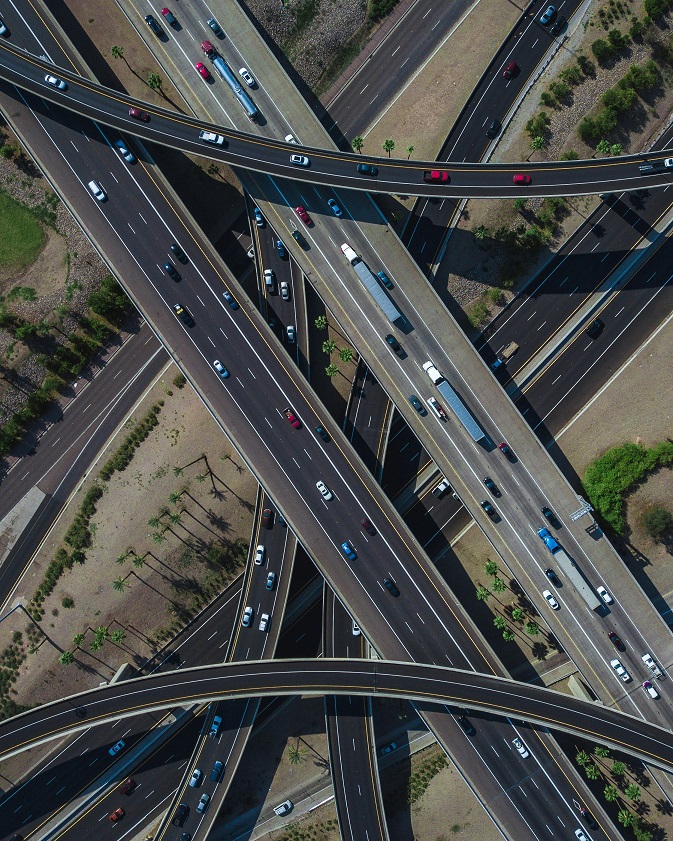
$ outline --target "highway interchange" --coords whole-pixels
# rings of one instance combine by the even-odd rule
[[[198,323],[198,319],[197,317],[197,321]],[[162,327],[162,329],[163,329],[163,328]],[[296,408],[296,407],[295,406],[295,408]],[[319,442],[318,441],[318,443],[319,443]]]

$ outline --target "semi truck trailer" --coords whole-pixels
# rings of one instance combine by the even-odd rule
[[[436,367],[432,361],[428,361],[422,365],[423,369],[428,375],[440,393],[444,398],[449,408],[461,422],[474,441],[477,442],[485,438],[485,434],[479,425],[473,417],[459,396],[450,385]]]
[[[341,247],[342,252],[351,265],[365,287],[370,293],[388,319],[393,323],[403,320],[402,315],[381,287],[377,279],[362,260],[358,254],[345,242]]]
[[[559,565],[562,571],[570,580],[575,588],[585,600],[590,609],[594,610],[602,605],[594,589],[590,587],[574,560],[568,556],[559,543],[556,541],[547,528],[542,528],[536,531],[538,535],[543,541]]]

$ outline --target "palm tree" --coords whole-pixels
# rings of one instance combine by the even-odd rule
[[[601,758],[609,758],[610,753],[608,749],[604,746],[596,745],[593,751],[594,755]]]
[[[157,544],[163,543],[166,539],[164,532],[154,532],[151,537],[152,541]]]
[[[73,663],[75,658],[74,659],[74,654],[70,651],[65,650],[59,657],[59,662],[63,665],[69,665]]]
[[[488,560],[484,567],[487,575],[493,576],[497,575],[499,568],[497,562],[490,560]]]
[[[130,586],[129,582],[123,578],[117,578],[112,582],[112,586],[115,591],[120,592],[124,592],[125,589]]]
[[[350,362],[353,358],[353,351],[349,348],[343,348],[339,350],[339,355],[340,359],[344,362]]]
[[[364,145],[364,140],[361,136],[357,136],[352,139],[351,145],[354,151],[361,153],[362,149]]]
[[[184,469],[184,468],[177,466],[173,468],[173,472],[176,477],[179,477],[182,473]]]
[[[81,633],[77,633],[73,638],[73,644],[77,650],[79,648],[83,642],[85,638],[85,635]]]
[[[328,321],[325,315],[321,315],[315,318],[314,324],[317,329],[322,330],[327,329],[328,325]]]
[[[322,343],[322,350],[325,354],[330,355],[336,350],[336,343],[332,340],[327,340]]]
[[[525,615],[524,611],[518,607],[514,607],[511,612],[512,619],[515,621],[521,621],[524,619]]]
[[[576,754],[575,760],[577,764],[583,767],[587,765],[590,760],[590,757],[588,753],[582,750]]]
[[[512,641],[515,639],[515,635],[513,631],[509,628],[505,628],[503,631],[502,636],[505,641]]]
[[[162,83],[163,83],[161,78],[158,74],[154,73],[150,73],[148,76],[147,83],[150,88],[158,92],[163,96]]]
[[[502,631],[506,627],[507,623],[505,618],[499,614],[498,616],[494,617],[493,622],[494,626]]]
[[[196,477],[196,481],[200,483],[204,482],[205,481],[207,477],[203,474],[198,474]]]
[[[89,643],[90,650],[95,652],[100,650],[104,646],[104,641],[98,638],[96,638]]]
[[[487,602],[491,595],[489,591],[483,586],[479,586],[476,591],[476,598],[480,601]]]
[[[154,514],[148,521],[147,524],[152,528],[156,528],[160,525],[161,521],[158,515]]]
[[[176,505],[180,500],[182,496],[182,491],[179,492],[175,491],[169,495],[169,502],[174,505]]]
[[[170,522],[174,525],[180,525],[182,521],[182,514],[179,512],[175,512],[171,514],[170,513],[169,518]]]
[[[117,59],[121,58],[121,59],[125,60],[123,47],[114,44],[111,48],[111,54],[113,58]]]
[[[107,638],[109,634],[108,628],[104,626],[100,626],[95,629],[95,633],[96,637],[103,639],[103,640]]]
[[[624,763],[615,759],[611,768],[611,773],[616,777],[621,777],[625,773],[626,767]]]
[[[389,158],[391,153],[395,149],[395,142],[391,139],[385,139],[382,145],[383,150],[388,154]]]
[[[110,637],[111,641],[117,644],[122,643],[126,637],[126,633],[123,629],[119,629],[111,632]]]
[[[586,775],[589,780],[595,780],[601,777],[599,768],[597,767],[595,763],[591,762],[585,766],[585,771]]]
[[[144,564],[144,557],[138,555],[138,554],[134,553],[132,557],[132,563],[135,568],[141,568]]]
[[[483,240],[486,236],[488,232],[487,228],[483,225],[481,225],[475,229],[474,234],[475,238],[479,240]]]
[[[607,802],[613,802],[619,799],[619,791],[615,786],[611,785],[607,785],[604,790],[604,796]]]
[[[617,815],[617,821],[625,827],[628,827],[632,825],[635,819],[633,814],[627,809],[620,809]]]
[[[626,788],[624,794],[630,799],[634,802],[636,802],[640,799],[641,795],[641,791],[639,787],[634,783],[630,783]]]
[[[414,151],[415,147],[412,145],[411,145],[406,148],[406,151],[408,155],[408,158],[409,160],[411,155]]]
[[[503,580],[497,576],[493,578],[491,587],[493,591],[501,593],[505,591],[507,587]]]
[[[295,765],[300,764],[305,761],[305,750],[299,746],[299,741],[295,746],[290,745],[287,749],[289,764]]]
[[[335,376],[339,371],[338,366],[334,364],[330,364],[325,368],[325,372],[327,376],[331,378]]]
[[[116,563],[120,565],[124,564],[127,558],[127,553],[120,553],[116,558]]]
[[[540,628],[537,622],[533,620],[529,620],[526,624],[525,629],[528,634],[532,636],[537,636],[540,632]]]

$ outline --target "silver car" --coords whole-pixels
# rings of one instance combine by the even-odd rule
[[[247,606],[244,611],[241,622],[242,627],[249,627],[252,623],[254,612],[253,608],[251,606]]]
[[[290,155],[290,161],[293,165],[306,167],[310,165],[310,160],[307,156],[296,154],[292,154],[294,155]]]

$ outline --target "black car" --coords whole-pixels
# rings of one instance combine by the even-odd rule
[[[471,736],[475,734],[476,730],[467,717],[463,715],[457,717],[457,721],[463,729],[467,735]]]
[[[502,494],[501,493],[491,478],[487,476],[482,480],[487,489],[498,499]]]
[[[326,442],[330,442],[330,436],[322,426],[318,426],[314,429],[320,437]]]
[[[566,25],[567,21],[565,17],[559,16],[557,20],[554,22],[550,28],[550,33],[554,36],[560,34]]]
[[[186,326],[191,327],[195,326],[195,321],[193,317],[189,311],[180,304],[174,304],[173,308],[176,315]]]
[[[395,583],[391,579],[385,578],[383,581],[383,583],[386,588],[391,594],[392,596],[397,597],[401,594]]]
[[[174,281],[178,282],[181,280],[181,276],[172,264],[167,262],[163,266],[164,270]]]
[[[368,175],[375,178],[378,174],[378,168],[373,165],[361,163],[357,165],[357,173]]]
[[[597,318],[587,327],[586,332],[590,338],[595,339],[598,337],[604,328],[604,323],[599,319]]]
[[[158,37],[165,36],[162,28],[160,25],[152,15],[145,16],[145,21],[153,33]]]
[[[189,813],[189,807],[186,803],[181,803],[177,808],[174,816],[173,823],[181,826],[187,817]]]
[[[555,586],[560,586],[560,581],[557,575],[552,568],[545,569],[545,574],[554,585]]]
[[[402,349],[400,344],[392,334],[388,334],[384,337],[386,341],[396,353],[400,353]]]
[[[494,139],[499,133],[501,129],[501,124],[499,120],[493,119],[489,125],[486,132],[487,137]]]
[[[307,249],[307,242],[305,238],[300,231],[296,230],[292,230],[292,235],[295,240],[302,248]]]
[[[179,245],[173,242],[170,246],[170,250],[181,263],[186,264],[188,260],[187,259],[186,255]]]
[[[498,515],[493,505],[487,500],[481,500],[480,504],[484,511],[493,519]]]
[[[409,396],[409,401],[411,404],[421,416],[427,415],[427,411],[415,395]]]
[[[580,809],[580,814],[582,818],[586,821],[590,829],[594,830],[598,828],[598,826],[595,820],[591,814],[585,807]]]

